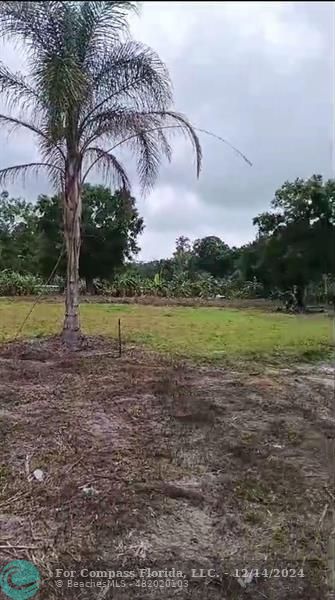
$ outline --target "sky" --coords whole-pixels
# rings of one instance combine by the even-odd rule
[[[285,181],[320,173],[326,178],[334,176],[334,156],[332,150],[334,138],[334,2],[143,2],[140,17],[131,17],[131,30],[134,37],[155,49],[168,66],[174,87],[175,109],[186,114],[195,126],[212,131],[240,149],[252,163],[252,168],[225,144],[199,133],[203,149],[203,169],[197,180],[194,159],[188,145],[176,139],[172,163],[163,165],[157,184],[149,196],[142,197],[135,183],[134,191],[140,213],[144,217],[145,230],[140,240],[141,252],[138,259],[151,260],[171,255],[178,235],[188,236],[191,240],[208,235],[217,235],[228,244],[237,246],[252,240],[256,234],[251,220],[260,212],[269,209],[274,193]],[[33,140],[22,133],[10,136],[0,131],[0,168],[20,162],[30,162],[36,154]],[[38,194],[50,191],[46,180],[39,178],[17,183],[7,189],[12,193],[33,200]],[[3,42],[0,46],[0,59],[16,71],[21,68],[22,58],[19,52]]]

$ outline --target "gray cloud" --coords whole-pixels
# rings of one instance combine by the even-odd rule
[[[201,136],[204,152],[203,172],[199,182],[195,181],[190,165],[189,151],[179,152],[173,166],[163,170],[160,182],[172,190],[176,198],[174,205],[175,213],[167,217],[165,204],[147,217],[155,229],[161,228],[172,244],[171,219],[176,223],[176,233],[187,214],[189,231],[199,234],[216,233],[230,243],[242,243],[253,237],[252,216],[268,207],[276,189],[287,179],[306,177],[316,172],[332,177],[331,150],[332,142],[333,30],[332,21],[333,6],[329,3],[279,3],[217,3],[190,5],[177,4],[172,15],[170,10],[168,26],[164,20],[143,33],[168,61],[175,86],[177,106],[189,114],[194,123],[218,133],[240,148],[254,162],[251,169],[229,150],[210,138]],[[176,30],[181,22],[181,30],[174,45],[172,22],[174,18]],[[160,186],[151,197],[151,203],[160,203]],[[194,200],[192,211],[184,201],[192,192]]]
[[[268,207],[276,189],[288,178],[307,177],[316,172],[332,177],[332,112],[334,75],[333,4],[329,2],[223,3],[169,3],[144,3],[141,19],[131,22],[134,36],[154,47],[167,63],[174,84],[176,107],[187,114],[195,124],[223,136],[241,149],[253,162],[252,169],[220,142],[200,134],[204,155],[203,172],[197,182],[189,147],[176,138],[173,164],[163,167],[156,187],[148,198],[139,200],[140,210],[145,219],[146,229],[142,239],[142,258],[152,258],[170,254],[177,235],[186,234],[192,238],[215,233],[231,244],[239,244],[253,238],[252,217]],[[6,144],[0,163],[10,163],[29,157],[34,152],[31,140],[23,140],[22,136]],[[30,181],[25,192],[16,184],[15,192],[33,196],[47,189],[46,181]],[[9,58],[17,65],[18,57],[12,52]],[[0,50],[0,58],[6,59],[6,48]]]

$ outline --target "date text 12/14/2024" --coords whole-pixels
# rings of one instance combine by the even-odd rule
[[[239,579],[260,578],[302,578],[305,576],[303,568],[292,568],[288,567],[280,568],[249,568],[245,567],[228,571],[219,572],[214,569],[192,569],[191,574],[191,578],[220,578],[222,575],[235,577]]]

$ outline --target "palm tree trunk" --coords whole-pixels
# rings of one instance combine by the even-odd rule
[[[79,342],[81,335],[79,313],[79,263],[81,239],[81,214],[82,208],[81,197],[80,180],[78,170],[72,167],[69,171],[69,176],[66,180],[64,202],[64,233],[67,255],[67,269],[65,299],[65,314],[62,337],[66,344],[70,347],[75,347]]]

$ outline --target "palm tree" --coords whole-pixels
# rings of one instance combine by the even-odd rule
[[[172,158],[169,134],[178,131],[188,136],[194,148],[198,175],[201,167],[201,149],[198,137],[186,117],[172,110],[172,93],[168,71],[156,53],[146,46],[130,39],[127,23],[128,14],[136,9],[136,3],[125,1],[86,1],[76,2],[60,1],[26,2],[8,1],[0,2],[0,35],[18,40],[22,51],[27,55],[29,76],[13,73],[0,63],[0,94],[7,100],[10,114],[0,114],[0,125],[27,130],[36,136],[42,161],[12,166],[0,170],[0,185],[17,176],[44,169],[62,198],[64,218],[64,236],[67,255],[67,274],[63,338],[71,346],[76,344],[80,336],[79,306],[79,270],[82,187],[93,167],[100,168],[104,176],[112,177],[117,185],[129,193],[130,185],[126,170],[115,152],[120,145],[126,146],[135,157],[139,177],[144,190],[154,183],[162,157]]]

